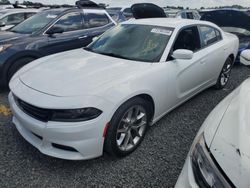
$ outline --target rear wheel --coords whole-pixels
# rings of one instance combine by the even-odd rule
[[[20,59],[16,61],[15,61],[11,67],[9,69],[7,73],[7,82],[6,84],[8,85],[11,79],[15,73],[25,65],[29,63],[34,60],[35,60],[35,58],[27,57],[25,58]]]
[[[140,98],[133,98],[125,103],[117,110],[112,119],[105,139],[104,150],[113,156],[122,157],[126,156],[133,152],[140,144],[144,138],[147,130],[150,118],[150,111],[149,104],[144,100]]]
[[[223,67],[219,77],[215,86],[216,89],[223,89],[228,83],[231,73],[231,71],[233,66],[233,62],[231,58],[228,58],[225,63]]]

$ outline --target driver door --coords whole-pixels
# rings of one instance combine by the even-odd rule
[[[192,96],[200,91],[205,87],[206,81],[204,78],[205,67],[204,64],[204,54],[202,53],[200,36],[197,25],[191,27],[185,28],[180,31],[172,48],[172,52],[179,49],[185,49],[190,50],[194,52],[193,58],[189,60],[176,59],[172,59],[173,64],[172,68],[174,68],[175,73],[176,85],[175,83],[177,97],[177,101],[181,102]]]

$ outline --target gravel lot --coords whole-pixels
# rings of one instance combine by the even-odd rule
[[[199,128],[207,116],[216,105],[245,79],[250,76],[250,70],[243,66],[236,66],[233,70],[230,83],[225,90],[218,91],[213,89],[208,89],[176,109],[166,116],[148,131],[145,139],[140,148],[131,155],[125,158],[118,160],[112,159],[105,155],[97,159],[86,161],[67,161],[48,157],[40,153],[22,138],[16,130],[11,122],[11,117],[0,112],[0,187],[54,187],[82,187],[86,186],[113,187],[173,187],[177,179],[183,165],[190,146]],[[0,107],[7,106],[7,95],[8,91],[0,91]]]

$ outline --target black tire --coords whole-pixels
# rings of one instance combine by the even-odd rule
[[[131,99],[126,102],[121,106],[119,108],[115,113],[113,116],[106,134],[104,145],[104,151],[105,151],[109,154],[115,157],[124,157],[130,154],[134,151],[136,150],[143,140],[147,131],[151,117],[150,112],[151,112],[151,108],[149,103],[143,99],[139,97],[136,97]],[[146,120],[141,120],[141,122],[136,122],[133,127],[138,123],[138,124],[142,124],[146,121],[144,129],[140,128],[138,129],[140,130],[135,132],[137,132],[138,133],[133,133],[132,127],[130,130],[130,137],[136,136],[132,142],[133,144],[137,137],[138,136],[139,139],[135,145],[130,143],[130,145],[132,145],[132,149],[125,150],[121,149],[121,146],[119,147],[117,139],[118,135],[123,136],[120,135],[124,134],[127,135],[127,133],[118,133],[118,127],[121,131],[120,127],[124,122],[123,129],[124,129],[126,123],[121,120],[125,117],[126,113],[129,113],[134,106],[136,112],[136,107],[140,108],[143,111],[141,111],[134,116],[139,117],[139,113],[145,112],[146,116],[147,117],[142,117]],[[120,142],[124,142],[125,144],[126,136],[124,136],[124,140]],[[141,135],[137,135],[140,131]]]
[[[232,68],[233,66],[233,62],[231,58],[228,58],[225,63],[220,74],[216,84],[214,87],[214,88],[220,90],[218,89],[222,89],[225,88],[228,83],[231,73]]]
[[[7,73],[7,78],[6,82],[7,81],[6,85],[8,85],[11,79],[15,73],[25,65],[29,63],[34,60],[36,59],[31,57],[25,57],[27,58],[22,58],[14,62],[9,69]]]

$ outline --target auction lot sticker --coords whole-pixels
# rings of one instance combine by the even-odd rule
[[[169,36],[172,34],[172,31],[170,30],[159,28],[154,28],[150,31],[153,33],[161,34]]]

